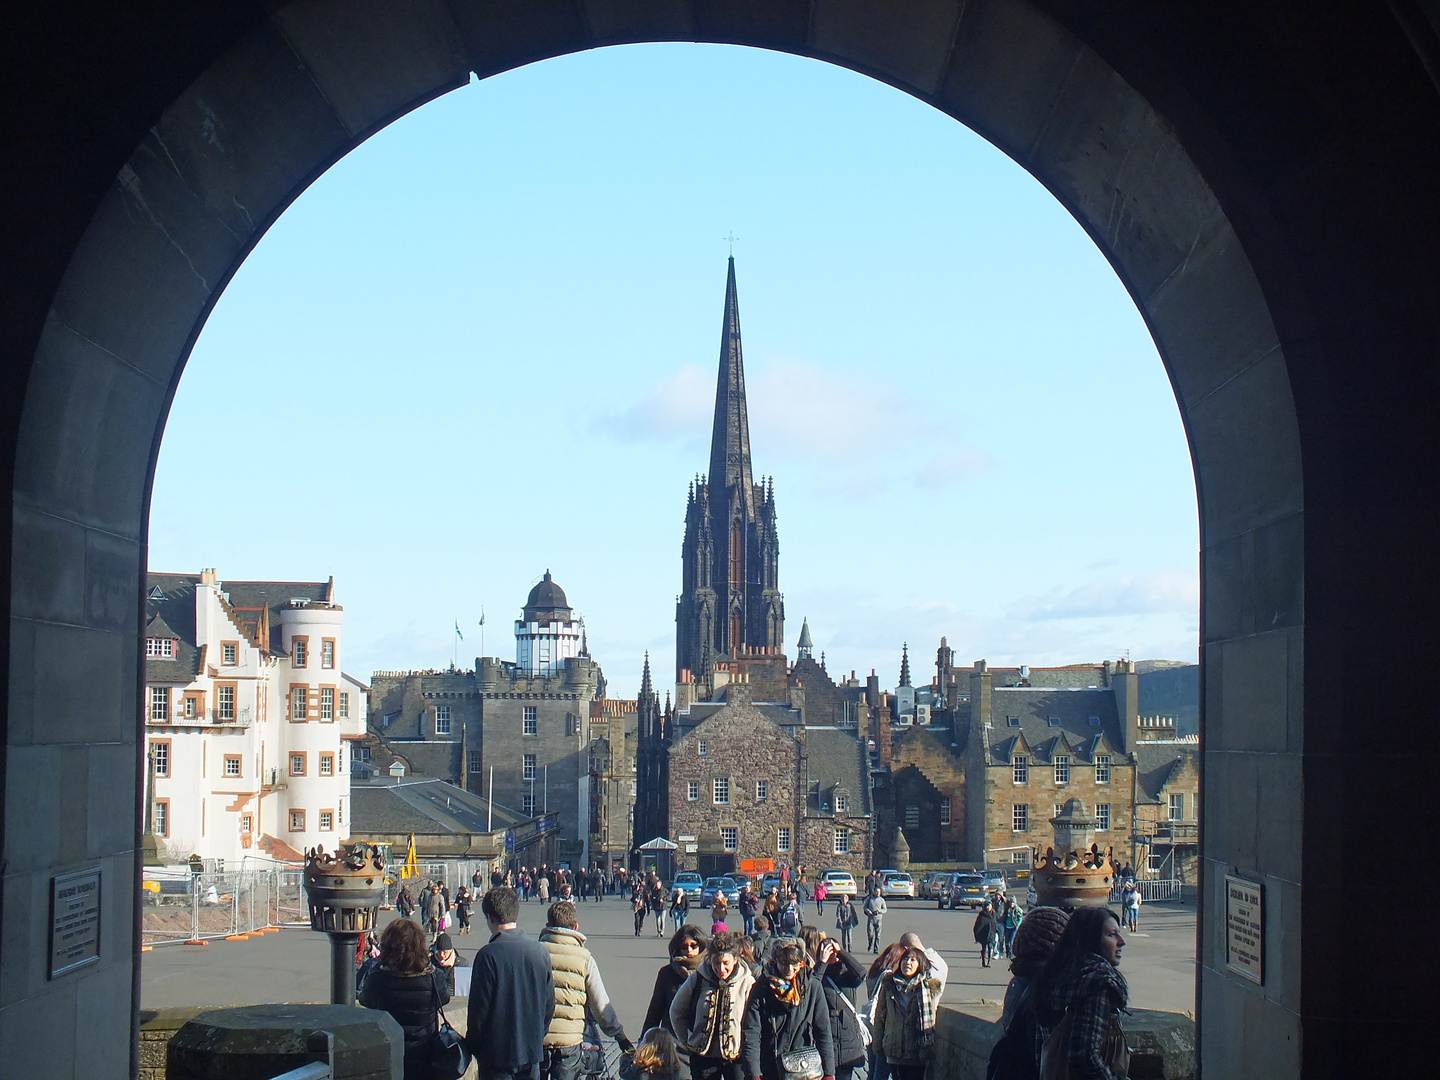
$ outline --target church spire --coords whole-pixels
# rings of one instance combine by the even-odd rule
[[[723,492],[738,486],[748,510],[753,514],[753,482],[734,258],[729,258],[709,473],[708,479],[712,492]]]
[[[902,645],[902,661],[901,665],[899,687],[907,687],[911,686],[911,676],[908,658],[908,642]]]
[[[642,678],[642,685],[640,691],[640,696],[647,700],[654,695],[648,649],[645,654]]]

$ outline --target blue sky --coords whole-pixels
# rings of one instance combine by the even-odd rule
[[[673,673],[674,616],[686,482],[707,464],[729,231],[734,233],[755,471],[775,478],[790,651],[805,616],[832,673],[876,670],[893,684],[903,640],[925,670],[943,633],[964,662],[1057,664],[1121,656],[1196,659],[1199,546],[1192,470],[1173,393],[1139,312],[1083,229],[1022,169],[956,121],[886,85],[819,62],[728,46],[624,46],[548,61],[463,87],[390,125],[317,180],[265,235],[217,304],[182,378],[161,449],[151,520],[151,567],[172,572],[216,565],[223,577],[317,579],[333,574],[346,611],[347,671],[447,665],[459,620],[466,666],[480,650],[478,618],[485,609],[485,653],[514,658],[512,624],[529,588],[548,567],[582,615],[614,696],[633,695],[647,648],[662,685]]]

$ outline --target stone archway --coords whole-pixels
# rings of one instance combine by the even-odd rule
[[[1360,784],[1359,771],[1336,758],[1341,718],[1306,704],[1312,669],[1303,632],[1313,570],[1306,512],[1307,472],[1288,361],[1271,310],[1279,295],[1289,339],[1305,342],[1320,316],[1261,209],[1238,162],[1262,156],[1254,146],[1231,151],[1205,123],[1191,122],[1185,137],[1076,33],[1132,59],[1131,71],[1177,112],[1199,115],[1187,87],[1157,68],[1158,45],[1129,43],[1123,25],[1076,17],[1070,30],[1027,0],[776,0],[767,3],[426,0],[395,4],[295,2],[267,16],[246,11],[184,53],[196,76],[132,149],[84,228],[53,242],[65,265],[27,371],[14,439],[5,838],[5,926],[0,1021],[8,1074],[120,1076],[131,1067],[138,947],[134,932],[140,666],[137,646],[150,480],[167,409],[190,347],[220,291],[252,245],[300,190],[372,131],[469,79],[578,49],[632,41],[709,40],[782,50],[841,64],[891,83],[968,124],[1028,169],[1071,210],[1115,266],[1150,326],[1174,386],[1194,457],[1201,514],[1206,822],[1199,990],[1205,1068],[1215,1076],[1284,1076],[1305,1073],[1344,1071],[1321,1047],[1340,1042],[1334,982],[1346,971],[1327,953],[1344,906],[1333,880],[1301,883],[1353,826],[1304,797],[1307,783]],[[95,864],[103,870],[102,963],[56,982],[46,978],[48,892],[52,875]],[[1267,982],[1257,987],[1225,971],[1219,881],[1232,869],[1266,884]],[[1371,992],[1352,1022],[1419,1019],[1413,996]],[[1186,148],[1198,149],[1244,215],[1245,244]],[[1322,371],[1308,401],[1318,424],[1338,415]],[[1262,291],[1251,257],[1264,248],[1270,273]],[[1325,597],[1347,603],[1328,564]],[[1344,514],[1331,494],[1327,529]],[[1333,630],[1326,657],[1342,652]]]

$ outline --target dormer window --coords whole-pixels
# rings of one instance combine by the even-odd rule
[[[835,813],[838,815],[848,814],[848,795],[836,793],[834,800]]]
[[[146,657],[165,658],[174,658],[174,639],[167,637],[147,637],[146,646]]]
[[[1006,720],[1007,726],[1016,728],[1020,727],[1020,718],[1017,716],[1007,716]]]
[[[1097,728],[1100,727],[1101,721],[1099,716],[1090,716],[1088,719],[1089,726]]]
[[[1055,728],[1061,727],[1061,719],[1056,716],[1050,716],[1047,718],[1048,726]]]

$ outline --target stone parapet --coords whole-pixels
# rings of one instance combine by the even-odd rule
[[[205,1007],[192,1006],[152,1010],[142,1010],[140,1015],[138,1080],[167,1080],[167,1049],[170,1039],[189,1021],[205,1010]]]
[[[318,1059],[310,1038],[318,1032],[328,1032],[333,1038],[333,1080],[400,1080],[403,1073],[403,1031],[389,1013],[340,1005],[274,1004],[206,1010],[187,1022],[169,1041],[167,1056],[168,1080],[266,1080]]]
[[[1153,1010],[1134,1010],[1121,1020],[1132,1055],[1129,1073],[1130,1080],[1196,1080],[1196,1027],[1193,1019],[1183,1014]],[[937,1011],[933,1077],[937,1080],[984,1080],[990,1053],[1002,1033],[999,1024],[950,1007],[942,1007]]]

